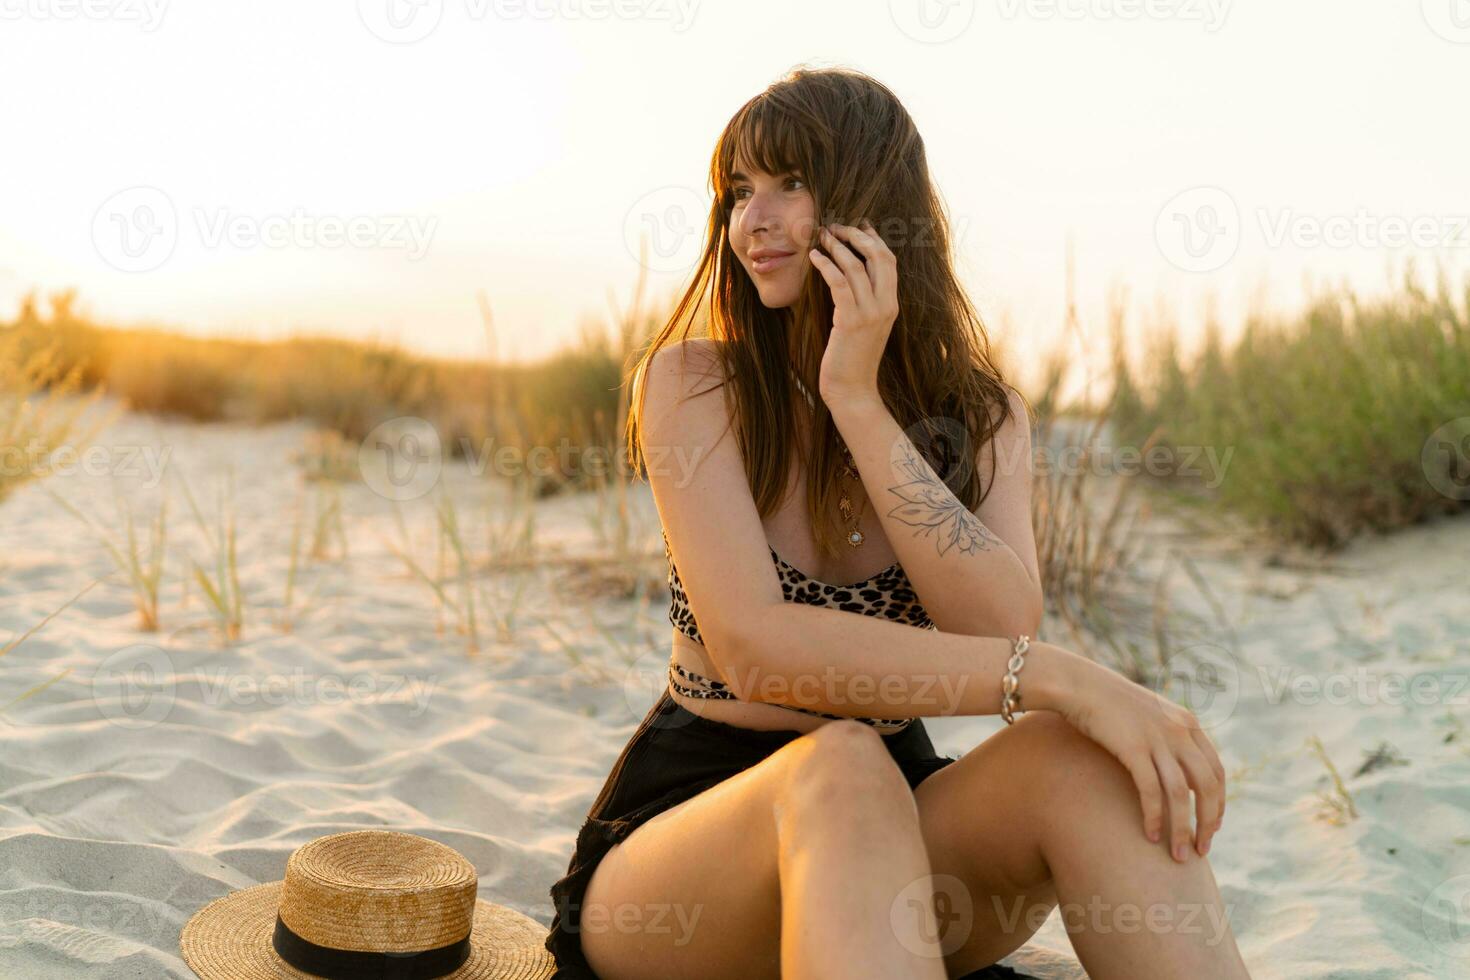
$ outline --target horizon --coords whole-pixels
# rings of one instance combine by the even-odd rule
[[[0,318],[13,319],[23,296],[76,288],[79,310],[104,323],[255,340],[305,334],[383,341],[425,356],[472,360],[489,354],[476,293],[487,293],[504,363],[539,362],[609,317],[608,294],[625,307],[638,273],[637,234],[652,233],[646,302],[663,305],[686,284],[708,204],[703,188],[715,135],[739,105],[796,65],[857,67],[893,88],[920,126],[932,176],[950,212],[957,270],[998,354],[1023,379],[1038,357],[1064,343],[1100,368],[1112,308],[1122,302],[1134,348],[1155,325],[1173,323],[1188,351],[1212,309],[1228,339],[1255,308],[1290,315],[1314,292],[1342,285],[1368,297],[1393,288],[1410,262],[1460,278],[1470,266],[1470,207],[1456,163],[1470,155],[1470,134],[1448,123],[1469,74],[1470,37],[1449,0],[1405,0],[1347,13],[1323,0],[1261,10],[1223,0],[1153,0],[1148,4],[1021,0],[931,6],[899,0],[831,19],[819,8],[637,2],[600,17],[570,9],[429,0],[411,9],[365,0],[345,12],[267,4],[212,13],[118,0],[71,15],[36,0],[8,9],[0,77],[28,97],[9,106],[10,131],[32,134],[46,152],[13,154],[0,245]],[[1066,335],[1068,243],[1074,248],[1079,337]],[[1372,52],[1343,73],[1342,52]]]

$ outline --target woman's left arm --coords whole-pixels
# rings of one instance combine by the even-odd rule
[[[850,452],[887,535],[926,611],[940,631],[982,636],[1036,635],[1042,617],[1043,601],[1030,509],[1032,475],[1029,418],[1017,393],[1008,390],[1011,415],[994,436],[996,461],[991,489],[975,513],[968,510],[926,462],[880,398],[877,383],[878,366],[899,310],[897,259],[869,220],[858,226],[832,223],[823,230],[809,257],[830,288],[834,304],[833,324],[822,361],[820,383],[823,397]],[[988,451],[978,451],[981,478],[988,474]]]
[[[847,445],[888,538],[930,618],[941,631],[983,636],[1037,635],[1042,616],[1043,601],[1031,515],[1032,462],[1028,415],[1018,395],[1010,394],[1011,415],[995,434],[995,466],[988,496],[974,512],[970,512],[929,465],[880,399],[847,399],[832,407],[833,419]],[[979,452],[982,479],[990,476],[990,450]]]

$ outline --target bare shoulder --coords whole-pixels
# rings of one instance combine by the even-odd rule
[[[643,408],[647,427],[654,428],[669,420],[670,413],[679,412],[681,421],[688,422],[687,413],[697,404],[696,413],[713,413],[707,421],[727,418],[723,397],[698,397],[719,391],[726,379],[716,340],[705,338],[690,338],[662,347],[646,362],[646,373],[641,382],[646,386]]]
[[[996,429],[987,445],[979,447],[977,461],[984,482],[988,483],[993,476],[992,453],[999,458],[998,462],[1003,466],[1009,461],[1013,470],[1017,464],[1029,463],[1032,422],[1030,407],[1019,391],[1008,383],[1005,387],[1009,411],[1004,420]],[[992,416],[999,418],[1000,412],[999,407],[992,409]]]

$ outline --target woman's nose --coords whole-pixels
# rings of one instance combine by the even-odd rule
[[[767,206],[765,199],[756,193],[751,195],[741,213],[739,221],[742,233],[747,237],[751,237],[758,232],[770,232],[773,221],[772,212]]]

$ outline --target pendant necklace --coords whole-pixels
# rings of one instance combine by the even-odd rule
[[[866,496],[861,508],[854,517],[852,502],[845,485],[841,490],[838,504],[841,517],[846,529],[845,539],[850,546],[856,548],[864,543],[865,537],[858,525],[866,508]],[[851,454],[839,432],[837,437],[844,458],[843,471],[846,479],[853,481],[854,485],[860,485],[860,477]],[[810,405],[814,408],[814,399],[800,378],[793,375],[795,381]]]

